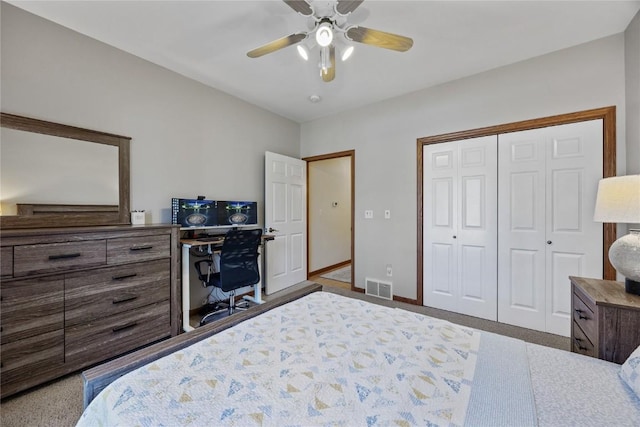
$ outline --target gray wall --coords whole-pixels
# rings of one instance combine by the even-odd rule
[[[257,200],[262,208],[264,196],[264,151],[271,151],[299,158],[299,140],[300,126],[296,123],[141,59],[6,4],[1,3],[1,107],[2,111],[131,137],[131,209],[147,209],[147,222],[170,222],[170,197],[190,197],[202,195],[219,200],[240,199]]]
[[[357,286],[362,287],[366,276],[385,280],[385,266],[392,263],[394,295],[416,299],[417,245],[417,175],[416,138],[613,105],[617,106],[618,173],[623,174],[625,170],[625,83],[624,34],[619,34],[602,39],[382,102],[303,124],[301,138],[301,150],[303,157],[355,149],[356,172],[355,193],[355,278]],[[374,209],[374,220],[363,219],[365,209]],[[384,209],[391,209],[391,220],[383,220]]]
[[[268,150],[298,158],[352,149],[356,149],[355,224],[356,285],[362,285],[365,276],[386,279],[385,266],[392,263],[395,294],[409,298],[416,298],[416,175],[416,138],[611,105],[617,105],[618,173],[636,172],[640,162],[638,105],[639,93],[636,85],[640,71],[637,54],[640,36],[638,16],[624,33],[351,111],[300,125],[233,97],[10,6],[1,3],[1,111],[132,136],[131,180],[132,208],[149,210],[152,222],[169,222],[169,197],[201,195],[216,199],[242,198],[263,201],[263,152]],[[374,209],[374,220],[363,220],[364,209]],[[392,210],[391,220],[383,220],[384,209]],[[629,133],[627,161],[625,142],[627,129]]]
[[[625,32],[625,63],[626,97],[627,123],[626,131],[627,141],[627,174],[640,174],[640,11],[636,15]]]

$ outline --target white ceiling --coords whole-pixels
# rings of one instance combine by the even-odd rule
[[[640,1],[392,1],[366,0],[348,19],[350,23],[411,37],[414,41],[413,47],[405,54],[358,43],[352,57],[345,63],[338,61],[335,81],[326,84],[320,79],[317,60],[303,61],[292,46],[256,59],[247,58],[246,52],[283,36],[308,30],[308,20],[279,0],[235,1],[7,1],[16,6],[291,119],[302,122],[400,95],[618,33],[623,32],[640,8]],[[314,7],[328,7],[329,0],[312,0]],[[309,101],[309,95],[319,95],[323,100],[314,104]]]

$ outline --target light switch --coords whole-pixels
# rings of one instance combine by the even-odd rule
[[[365,209],[364,214],[365,219],[373,219],[373,210],[366,210]]]
[[[389,219],[391,218],[391,214],[390,210],[385,210],[384,213],[384,217],[385,219]]]

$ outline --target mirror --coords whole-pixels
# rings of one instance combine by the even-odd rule
[[[131,138],[8,114],[0,113],[1,138],[0,165],[0,225],[3,229],[16,228],[103,225],[126,224],[130,223],[129,210],[129,144]]]

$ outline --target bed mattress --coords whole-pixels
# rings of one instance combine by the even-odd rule
[[[575,395],[577,385],[563,379],[571,372],[566,368],[585,369],[580,374],[589,378],[592,360],[575,354],[526,344],[522,341],[472,329],[404,310],[386,307],[326,292],[316,292],[267,312],[138,369],[113,382],[92,401],[78,422],[78,426],[235,425],[303,426],[308,425],[380,425],[503,426],[569,425],[564,401],[555,399],[555,393],[561,393],[577,407],[583,404]],[[613,414],[616,425],[634,425],[640,417],[640,404],[630,392],[626,393],[615,372],[617,365],[596,360],[600,374],[616,391],[615,398],[623,398],[600,412],[603,416]],[[585,418],[579,413],[571,419],[583,426]],[[549,363],[558,365],[557,372],[545,368]],[[619,404],[630,407],[625,411],[618,411]],[[595,417],[593,426],[603,419]]]

